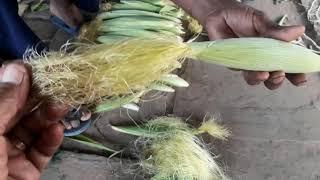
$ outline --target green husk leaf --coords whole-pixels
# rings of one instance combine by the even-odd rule
[[[123,18],[118,18],[110,20],[103,22],[103,23],[98,30],[98,31],[102,32],[106,32],[115,31],[116,29],[127,30],[127,29],[132,30],[142,30],[161,31],[168,31],[173,33],[176,35],[180,35],[184,34],[184,31],[182,30],[182,26],[177,24],[174,22],[161,19],[162,20],[155,20],[158,18],[145,18],[138,20],[136,18],[132,17],[121,17]],[[137,21],[139,22],[137,25]]]
[[[189,130],[188,126],[179,122],[173,121],[177,119],[176,118],[172,118],[166,117],[166,121],[158,120],[160,121],[154,120],[150,121],[142,125],[136,126],[112,126],[112,129],[119,132],[130,135],[142,137],[151,137],[149,138],[160,136],[165,133],[170,132],[173,130],[177,129],[184,130]],[[168,125],[168,123],[169,122],[172,124]],[[158,118],[161,119],[163,118]]]
[[[153,137],[157,135],[157,132],[151,131],[148,127],[142,126],[136,127],[138,126],[112,126],[112,129],[118,132],[124,133],[124,134],[136,136],[142,137]]]
[[[115,153],[119,151],[117,151],[107,147],[106,146],[91,139],[90,138],[83,135],[79,135],[74,137],[70,137],[67,139],[69,139],[76,142],[83,144],[90,147],[106,151],[110,153]]]
[[[104,36],[108,37],[110,35],[123,36],[139,38],[157,38],[166,35],[166,32],[161,31],[159,32],[147,30],[141,29],[126,29],[126,30],[118,28],[120,29],[117,31],[113,31],[105,32],[101,34],[100,35],[100,36]],[[173,34],[175,33],[171,33],[172,38],[176,38],[180,41],[182,41],[182,38],[179,36]],[[167,34],[169,34],[168,32]]]
[[[131,21],[132,20],[135,20],[135,23],[139,22],[140,25],[140,20],[144,20],[144,18],[154,18],[151,20],[156,21],[160,21],[161,19],[168,20],[165,22],[171,21],[177,23],[181,23],[181,20],[177,18],[171,16],[163,15],[157,13],[145,11],[135,10],[116,10],[114,11],[106,12],[99,14],[98,18],[101,19],[105,20],[117,18],[126,17],[132,17]]]
[[[170,0],[141,0],[141,1],[152,4],[158,6],[162,7],[163,6],[174,6],[174,3]]]
[[[189,85],[189,83],[185,81],[185,80],[174,74],[167,74],[169,75],[165,75],[159,80],[162,82],[169,85],[177,87],[188,87]]]
[[[177,23],[177,22],[172,21],[160,18],[154,17],[147,17],[139,16],[136,16],[132,17],[120,17],[112,19],[104,20],[103,24],[101,25],[108,26],[112,26],[125,25],[129,25],[127,26],[133,25],[137,26],[137,22],[139,22],[138,25],[143,26],[157,26],[155,25],[161,26],[167,28],[171,28],[177,26]],[[180,22],[178,23],[179,25],[180,23]]]
[[[121,0],[120,3],[116,3],[112,5],[112,9],[110,10],[135,10],[146,11],[159,13],[162,8],[158,6],[153,5],[149,3],[146,3],[142,1],[129,0]]]
[[[158,91],[167,92],[171,92],[169,93],[176,92],[174,91],[176,90],[171,87],[164,84],[156,83],[154,83],[150,85],[149,88],[150,89]]]
[[[115,44],[120,42],[124,42],[124,41],[129,39],[131,37],[119,35],[109,35],[107,36],[99,36],[96,40],[101,43],[105,44],[109,44],[110,45]]]
[[[105,36],[106,33],[111,33],[123,35],[127,36],[131,36],[140,35],[138,34],[146,31],[149,32],[154,33],[159,37],[167,36],[174,37],[178,36],[178,32],[175,33],[168,31],[160,29],[154,29],[150,30],[142,28],[141,27],[136,29],[130,29],[124,28],[126,29],[119,27],[103,27],[99,34],[101,36]],[[181,37],[179,35],[179,41]],[[140,34],[141,36],[143,35],[141,34]],[[125,33],[127,34],[124,34]]]
[[[134,103],[129,103],[121,106],[124,108],[127,109],[134,111],[137,111],[138,112],[140,108],[139,106]]]
[[[184,12],[180,9],[176,7],[172,6],[165,6],[160,10],[159,14],[173,17],[180,18],[184,15]]]
[[[128,104],[135,101],[135,100],[140,98],[144,93],[145,92],[140,92],[140,93],[132,95],[121,97],[115,97],[109,100],[107,100],[97,106],[95,112],[96,113],[110,111],[119,108],[124,105]]]

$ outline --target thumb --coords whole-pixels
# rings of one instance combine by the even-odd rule
[[[16,124],[26,102],[28,97],[30,85],[30,77],[27,70],[24,65],[15,63],[13,64],[8,64],[0,69],[0,135],[2,135],[8,131]]]
[[[305,27],[297,25],[298,26],[280,26],[274,23],[262,13],[260,12],[255,12],[254,16],[253,17],[253,23],[256,30],[258,34],[259,35],[263,37],[271,38],[280,40],[288,42],[295,40],[302,36],[305,31]]]

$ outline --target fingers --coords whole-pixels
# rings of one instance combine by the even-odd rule
[[[269,77],[269,73],[267,72],[248,71],[243,71],[243,74],[244,78],[249,85],[258,85],[262,82],[266,81]]]
[[[218,12],[210,15],[207,20],[206,25],[206,29],[208,33],[210,40],[216,40],[220,39],[233,38],[237,37],[230,27],[227,24],[225,19],[223,15],[218,13],[224,13],[224,11],[220,12]]]
[[[35,142],[35,144],[31,149],[29,153],[27,153],[27,157],[34,165],[40,172],[46,167],[56,150],[58,149],[62,142],[63,138],[63,126],[57,123],[42,131],[40,138]]]
[[[26,146],[28,146],[32,143],[33,139],[36,135],[36,134],[31,133],[31,132],[22,126],[20,125],[16,126],[6,135],[11,141],[19,141],[23,142]]]
[[[259,11],[255,11],[253,17],[253,25],[257,32],[259,36],[277,39],[280,40],[289,42],[297,39],[301,36],[302,36],[305,31],[305,27],[303,26],[288,26],[288,27],[276,25],[263,13]],[[283,82],[285,78],[285,76],[287,76],[288,80],[294,85],[299,86],[304,85],[306,82],[306,78],[304,74],[290,75],[285,75],[283,72],[272,72],[268,80],[264,82],[265,85],[268,89],[273,90],[279,88]]]
[[[306,84],[307,80],[306,74],[286,74],[287,79],[294,85],[297,86],[304,86]]]
[[[24,127],[33,133],[41,132],[44,129],[61,120],[68,111],[69,107],[62,105],[56,105],[48,104],[50,105],[43,104],[31,114],[27,116],[26,117],[22,124]]]
[[[208,16],[206,24],[206,28],[208,32],[209,38],[212,40],[229,38],[240,37],[251,37],[258,36],[272,38],[284,41],[291,41],[295,40],[303,34],[305,30],[304,26],[295,26],[285,27],[274,24],[265,14],[259,11],[252,8],[246,7],[244,8],[235,8],[224,11],[218,11],[213,13]],[[263,82],[267,88],[272,90],[279,88],[285,79],[286,75],[282,72],[262,72],[244,71],[243,75],[245,79],[249,85],[257,85]],[[303,85],[306,81],[305,75],[287,75],[288,80],[293,84],[297,86]]]
[[[74,0],[67,0],[69,1],[63,0],[53,0],[51,1],[50,2],[50,9],[51,13],[55,15],[64,20],[69,26],[76,27],[82,23],[83,19],[83,18],[79,9],[76,5],[72,4]]]
[[[253,24],[258,34],[259,35],[265,37],[272,38],[280,40],[289,42],[297,39],[301,36],[302,36],[305,31],[305,27],[303,26],[289,26],[287,27],[283,26],[279,26],[273,23],[269,18],[259,11],[255,11],[254,13],[253,20]],[[286,75],[282,72],[273,72],[268,80],[264,82],[265,85],[268,89],[273,90],[279,88],[283,82],[286,76],[291,83],[296,86],[301,86],[305,84],[306,82],[306,78],[305,74],[292,74]]]
[[[10,158],[8,162],[9,175],[9,179],[22,180],[36,180],[40,178],[40,173],[38,169],[23,155],[25,154],[20,154],[20,155]]]
[[[0,137],[0,173],[1,171],[0,176],[0,180],[6,180],[8,176],[8,169],[7,165],[8,161],[8,157],[6,144],[7,144],[5,139],[4,137]]]
[[[29,91],[30,85],[30,77],[27,69],[21,64],[8,64],[1,68],[0,75],[1,75],[0,80],[0,100],[1,98],[0,105],[0,135],[2,135],[15,125],[17,121],[19,115],[22,111],[27,99]]]
[[[275,24],[263,13],[259,11],[255,11],[253,17],[253,25],[259,35],[263,37],[273,38],[276,39],[289,42],[295,40],[301,36],[302,36],[305,31],[305,27],[303,26],[280,26]]]
[[[54,124],[58,123],[58,122],[64,114],[64,106],[60,107],[61,106],[43,106],[32,113],[32,114],[25,118],[17,125],[11,130],[9,134],[6,134],[11,142],[13,144],[21,142],[27,146],[25,147],[30,147],[30,145],[34,143],[35,138],[42,134],[40,133],[45,129],[46,129]],[[14,146],[8,146],[8,154],[9,156],[13,156],[16,154],[21,153],[20,149],[18,149]]]
[[[44,112],[46,116],[46,119],[50,121],[58,121],[66,115],[69,109],[69,107],[65,105],[50,104],[41,112]],[[44,116],[43,114],[42,118]]]
[[[269,89],[272,90],[274,90],[280,87],[285,79],[285,73],[281,71],[276,71],[278,72],[271,72],[270,75],[269,79],[264,82],[265,86]]]
[[[262,83],[263,82],[268,89],[273,90],[274,90],[280,87],[283,83],[286,78],[294,85],[297,86],[301,86],[305,85],[307,81],[306,76],[305,74],[286,74],[282,71],[270,72],[264,72],[248,71],[244,71],[243,74],[244,78],[249,85],[258,85]]]
[[[297,39],[301,36],[302,36],[305,30],[305,27],[303,26],[296,26],[280,27],[276,26],[278,27],[273,27],[269,28],[269,29],[264,36],[280,40],[289,42]]]

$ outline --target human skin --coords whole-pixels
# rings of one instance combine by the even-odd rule
[[[51,158],[62,142],[64,128],[59,122],[66,112],[68,108],[61,106],[56,106],[45,104],[35,109],[29,104],[29,93],[31,81],[31,77],[28,69],[23,64],[17,63],[3,65],[0,69],[0,154],[0,180],[35,180],[40,178],[41,173],[49,162]]]
[[[305,29],[303,26],[299,26],[281,27],[275,24],[262,12],[248,6],[239,3],[234,0],[173,0],[176,4],[182,8],[196,19],[204,26],[208,33],[210,40],[243,37],[266,37],[286,41],[291,41],[296,39],[304,33]],[[243,71],[244,78],[249,85],[258,85],[262,83],[269,89],[273,90],[279,88],[286,78],[294,85],[301,86],[307,82],[305,74],[286,74],[282,71],[270,72]],[[51,12],[60,17],[68,24],[72,26],[75,26],[81,23],[82,19],[79,11],[73,3],[75,0],[52,0],[50,6]]]
[[[210,40],[244,37],[263,37],[272,38],[284,41],[291,41],[295,40],[303,34],[305,30],[304,26],[294,26],[282,27],[272,22],[264,13],[253,8],[242,4],[233,0],[173,0],[176,4],[180,6],[201,23],[208,33]],[[243,71],[244,78],[249,85],[257,85],[263,83],[267,88],[272,90],[279,88],[286,78],[294,85],[301,86],[307,82],[305,74],[285,74],[283,71],[271,72]]]

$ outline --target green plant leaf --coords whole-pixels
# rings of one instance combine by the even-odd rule
[[[110,148],[109,148],[102,144],[93,140],[90,138],[83,135],[78,135],[78,136],[66,138],[76,142],[83,144],[87,146],[101,150],[104,150],[110,153],[115,153],[120,152],[115,150],[114,150]]]

